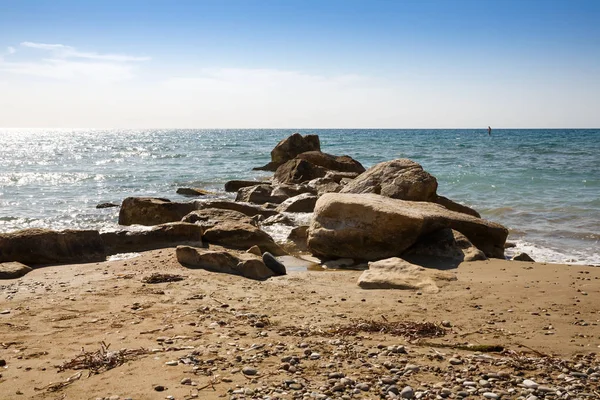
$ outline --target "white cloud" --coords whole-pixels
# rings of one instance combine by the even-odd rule
[[[126,62],[138,62],[147,61],[151,59],[150,57],[141,57],[117,54],[100,54],[93,52],[80,52],[73,47],[61,44],[52,44],[29,42],[23,42],[19,44],[24,47],[32,48],[42,50],[50,51],[54,53],[55,57],[62,58],[78,58],[103,61]]]
[[[10,46],[8,46],[7,49],[7,54],[10,55],[16,53],[16,49],[14,47]]]
[[[150,60],[150,58],[118,54],[101,54],[93,52],[81,52],[73,47],[61,44],[53,44],[29,42],[22,42],[19,46],[42,51],[33,59],[13,56],[10,61],[0,56],[0,73],[4,73],[67,81],[86,82],[97,81],[104,82],[121,81],[133,78],[138,62]],[[14,48],[9,46],[7,55],[14,55],[18,51]]]

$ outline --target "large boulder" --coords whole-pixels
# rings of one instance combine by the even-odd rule
[[[277,211],[282,212],[313,212],[318,197],[308,193],[304,193],[297,196],[292,197],[284,201],[277,209]]]
[[[290,196],[282,195],[273,195],[273,186],[265,184],[260,184],[262,185],[258,185],[240,188],[238,191],[235,201],[240,202],[247,202],[257,204],[273,203],[278,204],[282,202]]]
[[[122,203],[119,215],[119,225],[131,225],[136,224],[150,226],[179,221],[186,215],[196,209],[196,204],[192,202],[185,203],[173,202],[167,199],[144,197],[128,197]]]
[[[175,222],[154,226],[148,230],[139,230],[131,231],[125,230],[101,233],[100,235],[109,254],[137,252],[169,247],[173,247],[185,244],[195,246],[202,246],[202,241],[203,227],[192,223],[180,222]]]
[[[438,184],[436,178],[423,170],[422,166],[415,162],[408,159],[397,159],[377,164],[369,169],[347,184],[339,193],[372,193],[396,199],[415,201],[431,201],[435,199]]]
[[[210,208],[205,208],[207,209],[196,210],[185,216],[181,221],[196,224],[202,226],[205,230],[220,223],[228,221],[234,221],[246,223],[253,225],[258,226],[258,216],[250,217],[238,211],[226,209]]]
[[[369,269],[363,272],[358,280],[358,285],[364,289],[390,289],[413,290],[420,290],[427,293],[437,293],[440,287],[449,281],[453,281],[457,279],[454,274],[433,269],[425,268],[410,263],[400,258],[394,257],[374,262],[369,263]]]
[[[21,278],[21,277],[32,271],[32,268],[19,262],[8,262],[4,263],[0,263],[0,280]]]
[[[353,173],[360,174],[366,171],[365,170],[361,163],[346,155],[340,156],[336,156],[318,151],[308,151],[298,155],[294,158],[305,160],[315,165],[325,168],[326,170],[345,173]]]
[[[231,221],[227,221],[206,230],[203,237],[208,243],[220,245],[226,247],[237,249],[247,249],[255,245],[264,251],[267,251],[277,256],[286,254],[287,253],[276,244],[271,236],[255,226],[249,224]]]
[[[328,193],[323,195],[317,202],[308,234],[308,248],[314,255],[333,258],[350,258],[368,260],[375,260],[399,256],[423,236],[443,228],[452,228],[464,234],[472,243],[489,257],[504,258],[504,244],[509,231],[501,225],[468,215],[448,210],[442,206],[433,203],[398,200],[373,194]]]
[[[228,201],[215,200],[211,201],[202,202],[200,201],[196,202],[196,208],[200,210],[209,208],[213,208],[237,211],[250,217],[253,217],[258,215],[267,218],[274,215],[276,215],[279,213],[275,210],[269,209],[255,205],[245,203]]]
[[[248,253],[239,253],[235,254],[225,251],[216,251],[187,246],[178,246],[176,250],[176,255],[178,262],[189,268],[199,268],[214,272],[224,273],[242,276],[250,279],[263,280],[275,275],[273,271],[265,265],[261,257]]]
[[[303,159],[295,159],[286,162],[276,169],[274,176],[274,181],[286,184],[296,184],[310,181],[314,179],[324,177],[328,170]]]
[[[59,264],[82,263],[104,261],[106,257],[105,247],[98,231],[92,230],[71,230],[57,231],[35,228],[9,233],[0,234],[0,262],[8,262],[15,261],[30,265]]]
[[[320,151],[320,141],[318,135],[307,135],[303,136],[298,133],[295,133],[279,142],[271,152],[271,162],[262,167],[254,168],[256,170],[261,170],[274,171],[282,164],[296,157],[298,154],[309,151]]]

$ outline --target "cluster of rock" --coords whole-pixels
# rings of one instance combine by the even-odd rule
[[[271,153],[271,162],[256,169],[274,171],[274,176],[268,181],[230,181],[224,186],[227,192],[236,192],[235,202],[221,200],[177,202],[159,198],[129,197],[122,202],[119,217],[119,225],[143,225],[151,228],[103,233],[96,231],[54,231],[35,229],[0,235],[0,262],[16,261],[32,265],[100,261],[110,254],[179,246],[176,253],[182,264],[262,279],[282,273],[279,267],[271,269],[260,252],[267,252],[277,256],[286,254],[285,250],[259,227],[274,223],[294,225],[289,213],[313,213],[310,225],[294,228],[286,246],[293,251],[306,250],[323,260],[351,259],[351,264],[393,259],[370,267],[374,269],[361,280],[362,287],[394,287],[383,283],[383,273],[407,274],[406,261],[430,257],[446,259],[454,266],[464,260],[476,260],[488,257],[503,258],[508,230],[501,225],[481,219],[476,211],[437,194],[437,179],[412,160],[400,159],[380,163],[367,170],[357,161],[348,156],[336,156],[321,152],[319,136],[294,134],[279,143]],[[240,253],[254,246],[260,249],[257,254]],[[223,246],[225,250],[213,251],[206,244]],[[415,267],[409,269],[412,275],[427,272]],[[204,191],[192,190],[184,193],[204,195]],[[378,265],[387,266],[374,275]]]

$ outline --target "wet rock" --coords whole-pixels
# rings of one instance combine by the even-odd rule
[[[176,193],[185,196],[194,197],[208,195],[206,194],[211,194],[211,192],[198,188],[181,187],[183,188],[177,188]]]
[[[279,276],[286,275],[286,267],[274,257],[271,253],[267,252],[266,252],[262,255],[262,259],[265,264],[269,269],[273,271],[276,276]]]
[[[103,202],[105,203],[100,203],[96,205],[96,208],[99,209],[109,208],[120,207],[120,205],[118,204],[107,202]]]
[[[526,253],[519,253],[511,258],[511,260],[516,261],[534,262],[536,261],[532,258]]]

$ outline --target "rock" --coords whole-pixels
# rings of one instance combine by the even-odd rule
[[[167,199],[144,197],[128,197],[123,201],[119,215],[119,225],[130,225],[137,224],[150,226],[179,221],[185,216],[197,208],[195,202],[185,203],[172,202]]]
[[[366,171],[365,170],[361,163],[346,155],[342,156],[336,156],[318,151],[308,151],[297,155],[295,159],[305,160],[314,165],[324,168],[329,171],[353,173],[360,174]],[[342,177],[338,178],[341,180]],[[351,175],[346,177],[353,176]]]
[[[285,215],[281,214],[280,214],[272,216],[266,219],[261,222],[261,226],[267,226],[277,224],[290,225],[294,225],[294,223],[290,218]]]
[[[227,221],[235,221],[250,224],[258,227],[258,220],[257,216],[251,217],[238,211],[225,209],[211,208],[204,209],[193,211],[181,219],[184,222],[193,223],[201,226],[206,229]]]
[[[278,215],[278,212],[274,210],[270,210],[260,206],[237,202],[216,200],[214,201],[197,201],[195,205],[197,210],[203,210],[208,208],[212,208],[232,210],[237,211],[241,213],[251,217],[259,215],[267,218],[274,215]]]
[[[246,249],[256,245],[261,249],[272,253],[277,256],[286,254],[286,252],[275,243],[271,236],[252,225],[233,221],[227,221],[205,230],[203,238],[209,243],[221,245],[227,247],[239,249]]]
[[[299,226],[294,228],[293,228],[288,237],[288,240],[296,241],[301,240],[306,241],[307,236],[308,226]]]
[[[278,183],[291,184],[297,184],[310,181],[316,178],[320,178],[325,176],[328,171],[324,168],[313,164],[303,159],[295,159],[287,162],[278,167],[274,175],[274,181]]]
[[[450,210],[463,213],[477,217],[477,218],[481,218],[480,214],[475,210],[467,206],[458,203],[443,196],[436,195],[434,202],[441,205]]]
[[[436,178],[428,173],[416,162],[406,159],[398,159],[380,163],[370,168],[345,186],[340,193],[372,193],[401,200],[422,201],[431,201],[436,198],[437,182]]]
[[[405,386],[400,393],[400,397],[404,399],[410,399],[414,398],[415,394],[413,388],[409,386]]]
[[[288,196],[282,195],[272,196],[273,187],[270,185],[263,184],[254,186],[239,188],[235,201],[240,202],[247,202],[256,204],[273,203],[279,204],[289,197]]]
[[[516,261],[534,262],[536,261],[532,258],[526,253],[519,253],[511,258],[511,260]]]
[[[286,275],[287,271],[286,272],[286,267],[274,257],[271,253],[267,252],[266,252],[262,255],[262,259],[266,266],[273,271],[276,276],[279,276]]]
[[[258,181],[240,180],[234,180],[226,182],[224,188],[226,192],[236,192],[243,187],[254,186],[262,183]]]
[[[256,255],[260,257],[262,257],[262,253],[259,247],[255,245],[254,245],[245,252]]]
[[[103,202],[105,203],[100,203],[96,205],[97,210],[98,209],[111,208],[115,207],[119,207],[120,205],[108,202]]]
[[[279,163],[280,165],[294,158],[299,154],[309,151],[320,151],[320,141],[318,135],[307,135],[303,136],[298,133],[295,133],[279,142],[271,152],[271,158],[272,162]]]
[[[463,234],[489,257],[504,258],[504,243],[509,231],[501,225],[461,213],[450,211],[439,205],[433,203],[404,201],[373,194],[353,194],[329,193],[323,195],[317,202],[309,230],[307,243],[310,251],[315,255],[327,258],[350,258],[368,260],[376,260],[400,255],[425,235],[444,228],[452,228]]]
[[[0,280],[21,278],[21,277],[32,271],[32,268],[19,262],[7,262],[3,263],[0,263]]]
[[[421,290],[428,293],[436,293],[440,290],[438,284],[442,285],[449,281],[456,280],[456,276],[451,273],[439,271],[434,269],[424,268],[410,263],[400,258],[396,257],[369,263],[369,270],[364,271],[358,279],[358,285],[364,289],[392,289],[415,290]]]
[[[234,254],[226,251],[215,251],[187,246],[177,246],[176,251],[177,261],[189,268],[200,268],[210,271],[237,275],[252,279],[261,280],[266,279],[274,275],[273,271],[266,266],[260,257],[247,253]]]
[[[203,196],[208,194],[212,194],[211,192],[198,188],[193,188],[181,187],[183,188],[178,188],[175,193],[185,196]]]
[[[257,369],[250,367],[247,366],[242,368],[242,372],[245,376],[246,375],[252,376],[257,375],[258,371]]]
[[[537,383],[532,380],[526,379],[522,381],[522,383],[525,388],[530,389],[536,389],[540,386]]]
[[[326,193],[335,193],[340,192],[344,185],[339,184],[334,180],[330,178],[323,178],[317,178],[312,180],[308,182],[308,185],[313,188],[317,193],[320,196]]]
[[[457,358],[455,358],[453,357],[448,360],[451,365],[459,365],[463,364],[463,361]]]
[[[402,257],[412,262],[418,263],[423,260],[423,257],[430,257],[435,261],[442,263],[444,259],[449,259],[450,264],[456,266],[464,261],[486,260],[487,258],[483,252],[475,247],[464,235],[459,232],[449,228],[445,228],[426,235],[418,240],[419,241],[402,254]]]
[[[309,193],[305,193],[286,199],[277,209],[277,211],[282,212],[313,212],[318,197]]]
[[[202,246],[203,227],[199,225],[185,222],[174,222],[151,227],[153,229],[141,231],[137,230],[133,231],[123,230],[121,231],[101,233],[100,236],[105,246],[107,254],[111,254],[137,252],[169,247],[180,245]]]
[[[348,182],[354,179],[360,175],[365,170],[363,169],[364,170],[360,172],[352,172],[332,171],[328,171],[324,178],[325,179],[330,179],[337,183],[343,183],[341,182],[345,180]]]
[[[304,193],[316,194],[317,193],[315,189],[311,187],[307,184],[303,184],[291,185],[282,184],[275,186],[271,194],[273,196],[285,196],[286,199],[292,197],[297,196]]]
[[[14,261],[33,266],[47,264],[69,264],[104,261],[106,257],[105,247],[98,231],[92,230],[71,230],[57,231],[35,228],[9,233],[0,234],[0,262],[10,262]]]
[[[496,400],[499,399],[500,396],[498,394],[491,392],[484,392],[482,395],[484,398],[492,400]]]

